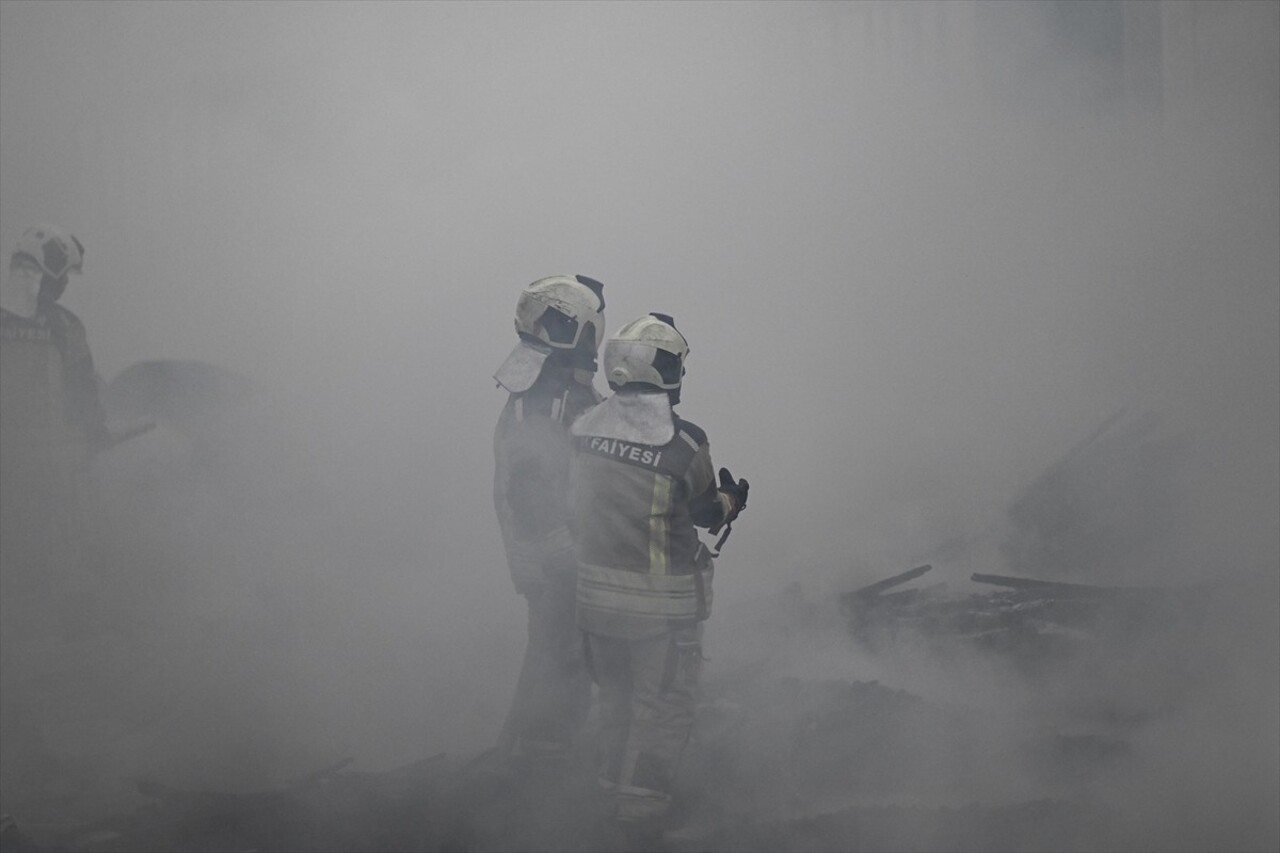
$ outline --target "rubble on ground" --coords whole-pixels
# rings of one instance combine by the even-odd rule
[[[928,573],[933,567],[926,564],[842,595],[841,604],[853,636],[871,650],[883,650],[901,642],[919,644],[942,656],[953,654],[958,645],[1003,655],[1016,664],[1034,671],[1082,654],[1116,654],[1159,621],[1184,623],[1195,620],[1197,603],[1205,598],[1205,587],[1137,587],[1089,585],[985,573],[972,573],[971,581],[1000,588],[990,592],[956,592],[944,583],[899,590],[893,588]]]
[[[975,782],[973,768],[985,762],[1024,767],[1044,780],[1080,761],[1081,752],[1094,748],[1089,767],[1101,768],[1114,756],[1096,752],[1098,745],[1025,728],[1005,733],[997,744],[984,734],[988,722],[972,708],[943,705],[873,681],[813,680],[736,672],[709,679],[680,775],[669,849],[722,851],[932,849],[1014,850],[1091,849],[1093,834],[1113,818],[1106,809],[1072,800],[1068,786],[1010,801],[940,804],[940,799]],[[149,801],[133,811],[46,839],[46,849],[107,853],[147,849],[191,853],[218,851],[388,851],[623,850],[606,819],[607,800],[595,784],[587,738],[572,764],[550,768],[504,766],[492,755],[437,755],[385,772],[359,771],[346,759],[276,789],[248,792],[183,790],[145,779],[137,784]]]

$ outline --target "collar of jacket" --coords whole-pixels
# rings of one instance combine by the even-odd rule
[[[654,446],[664,446],[675,437],[675,418],[669,397],[665,391],[645,392],[620,391],[582,416],[570,427],[574,436],[598,436]]]

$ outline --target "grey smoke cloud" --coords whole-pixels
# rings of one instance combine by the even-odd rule
[[[459,741],[482,744],[497,728],[517,662],[524,616],[507,580],[490,503],[491,429],[503,400],[489,378],[511,345],[510,317],[519,287],[543,275],[580,272],[606,282],[610,330],[651,309],[672,313],[693,346],[681,413],[708,429],[716,462],[752,479],[754,497],[726,550],[716,594],[726,609],[799,580],[826,593],[905,568],[948,541],[967,543],[937,570],[954,582],[999,565],[995,547],[1010,498],[1048,464],[1119,407],[1156,411],[1196,449],[1181,475],[1195,510],[1181,542],[1117,569],[1116,583],[1184,582],[1259,575],[1276,589],[1280,410],[1280,79],[1276,4],[1194,4],[1201,41],[1194,52],[1167,33],[1164,101],[1124,96],[1097,20],[1071,30],[1058,4],[275,4],[25,3],[0,3],[0,232],[11,241],[30,220],[58,221],[87,244],[86,274],[68,290],[107,379],[143,358],[201,358],[254,378],[272,399],[271,440],[290,447],[242,473],[250,482],[306,479],[321,506],[262,499],[252,520],[273,562],[267,577],[301,608],[309,642],[282,652],[321,707],[298,752],[338,743],[381,765]],[[1259,604],[1257,672],[1275,671],[1276,612]],[[231,572],[212,576],[198,604],[171,592],[177,610],[244,593]],[[1276,722],[1273,689],[1251,719]],[[315,530],[319,518],[341,518],[339,537]],[[1167,23],[1190,8],[1160,4]],[[320,649],[337,664],[310,670]]]

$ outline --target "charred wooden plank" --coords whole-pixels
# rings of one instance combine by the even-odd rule
[[[900,573],[890,577],[847,593],[842,596],[845,600],[855,599],[865,600],[876,596],[881,592],[925,574],[932,569],[932,565],[926,564]]]
[[[1119,597],[1149,597],[1160,593],[1159,588],[1141,587],[1110,587],[1026,578],[991,574],[973,573],[970,578],[975,582],[988,584],[1039,593],[1056,598],[1078,598],[1101,599]]]

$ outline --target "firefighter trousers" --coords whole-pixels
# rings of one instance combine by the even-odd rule
[[[511,741],[509,751],[524,758],[565,757],[585,721],[590,703],[591,683],[584,664],[583,651],[574,620],[576,580],[572,573],[549,573],[547,582],[525,592],[528,606],[528,634],[525,654],[510,716]]]
[[[660,820],[670,808],[673,780],[693,723],[696,687],[701,663],[700,625],[666,631],[654,637],[634,641],[590,633],[585,635],[590,670],[599,688],[601,727],[597,769],[599,784],[615,794],[615,818],[621,822]]]

